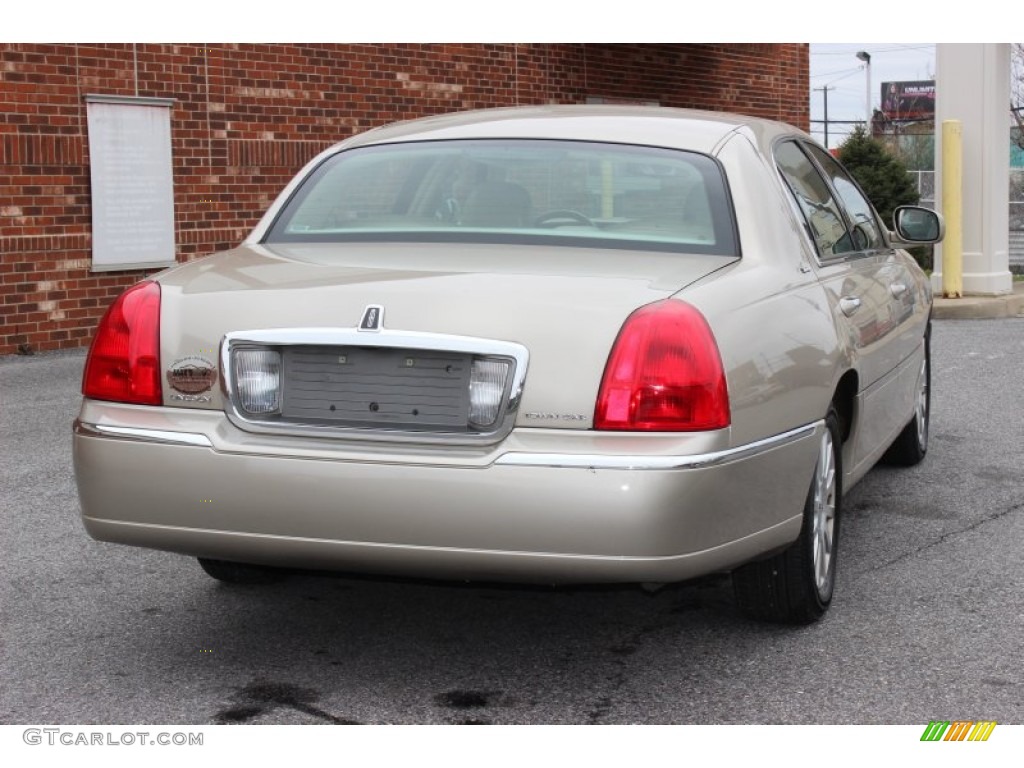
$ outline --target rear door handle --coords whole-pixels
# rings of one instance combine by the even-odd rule
[[[844,296],[839,301],[839,306],[844,315],[848,317],[852,316],[860,307],[862,302],[858,297],[852,296]]]
[[[907,285],[903,283],[899,282],[891,283],[890,289],[891,293],[894,298],[898,298],[902,296],[907,290]]]

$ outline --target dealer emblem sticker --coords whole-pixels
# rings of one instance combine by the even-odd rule
[[[175,361],[166,374],[167,381],[172,389],[185,395],[197,395],[211,390],[218,378],[218,373],[212,361],[200,356],[190,356]]]

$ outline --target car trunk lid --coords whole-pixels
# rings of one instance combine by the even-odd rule
[[[595,400],[608,353],[625,318],[637,307],[665,298],[736,260],[730,257],[605,249],[502,245],[350,243],[276,247],[246,246],[170,270],[158,278],[163,289],[162,366],[169,372],[184,365],[219,367],[218,350],[224,335],[238,331],[294,328],[353,330],[366,319],[367,307],[380,307],[383,329],[508,342],[525,347],[530,358],[516,423],[522,427],[591,428]],[[218,386],[204,393],[179,392],[169,382],[165,389],[166,405],[213,408],[224,407]]]

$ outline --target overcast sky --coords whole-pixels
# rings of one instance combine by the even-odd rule
[[[858,51],[866,51],[871,57],[871,100],[873,109],[879,108],[880,84],[884,82],[933,79],[935,67],[935,46],[930,43],[812,43],[810,47],[811,125],[813,135],[820,141],[824,141],[824,125],[812,121],[823,120],[824,104],[822,88],[828,86],[829,136],[829,147],[836,147],[854,126],[830,121],[860,121],[863,125],[866,115],[866,76],[864,63],[855,57]]]

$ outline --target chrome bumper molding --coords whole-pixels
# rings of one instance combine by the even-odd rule
[[[213,444],[206,435],[195,433],[93,424],[86,423],[76,420],[74,424],[74,433],[92,437],[103,437],[119,439],[194,446],[212,448]]]
[[[679,470],[708,468],[746,459],[787,445],[811,436],[824,424],[823,419],[810,424],[767,438],[734,448],[704,454],[653,456],[509,452],[497,458],[493,465],[505,466],[628,470]],[[74,433],[87,436],[212,448],[213,444],[206,435],[197,433],[91,424],[75,420]]]
[[[746,459],[767,451],[773,450],[813,435],[824,422],[821,420],[777,435],[734,448],[702,454],[657,456],[529,453],[507,453],[497,459],[494,464],[506,466],[630,470],[679,470],[707,468]]]

